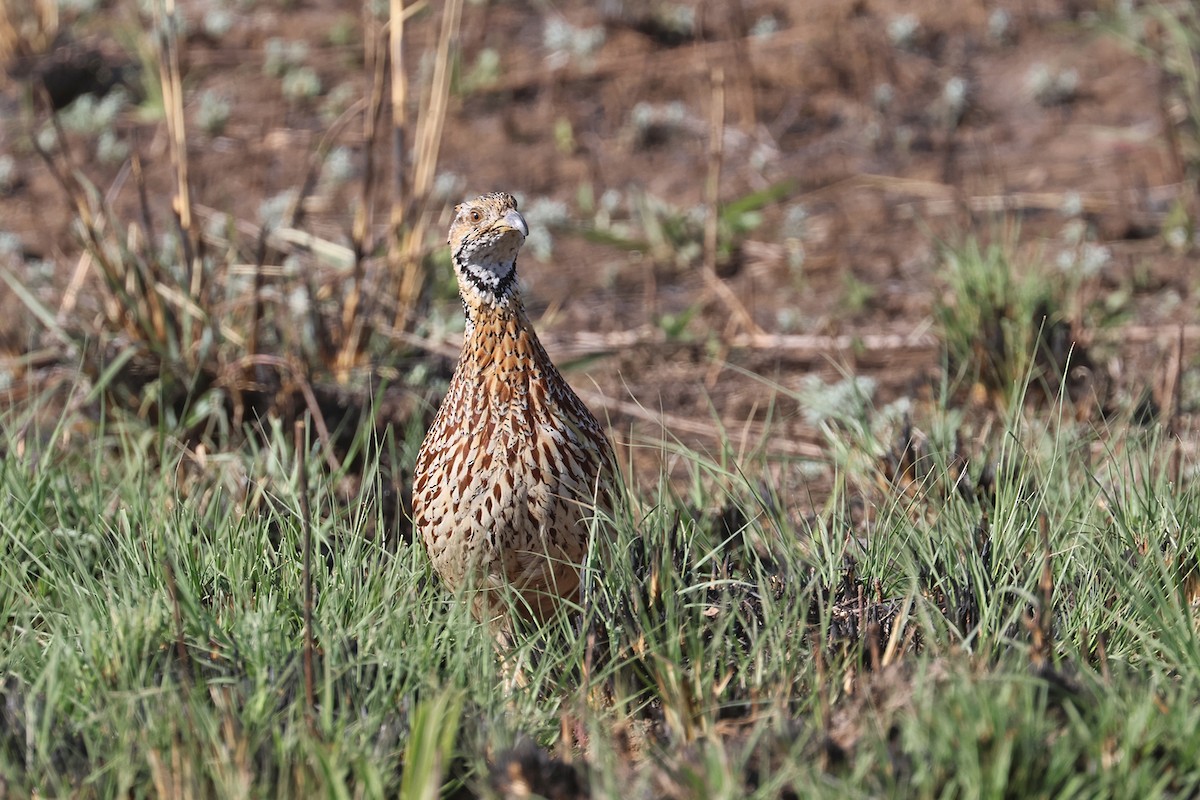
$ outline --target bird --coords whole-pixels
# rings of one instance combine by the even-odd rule
[[[564,602],[579,602],[582,568],[592,539],[609,536],[605,515],[612,512],[618,464],[604,428],[565,380],[544,349],[525,310],[516,271],[517,255],[530,230],[511,193],[496,192],[456,205],[447,241],[466,320],[463,345],[450,385],[419,450],[413,474],[412,510],[414,529],[424,543],[436,574],[450,591],[470,591],[472,614],[502,634],[511,633],[517,621],[508,611],[515,608],[521,621],[546,622]]]

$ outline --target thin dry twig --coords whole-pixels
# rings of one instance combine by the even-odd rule
[[[707,422],[662,411],[654,412],[637,402],[620,400],[595,391],[577,390],[578,394],[590,407],[624,415],[652,423],[671,433],[697,436],[719,442],[734,440],[739,447],[746,448],[765,441],[767,430],[765,424],[746,422],[736,435],[712,422]],[[827,450],[818,431],[812,429],[799,432],[788,441],[772,439],[766,450],[772,454],[823,461],[827,456]],[[391,336],[409,345],[446,358],[457,358],[462,345],[432,340],[402,331],[392,331]]]
[[[359,98],[337,117],[322,136],[309,159],[304,180],[299,191],[295,194],[284,217],[285,222],[279,227],[285,229],[296,229],[302,224],[305,212],[305,202],[315,189],[320,178],[322,169],[333,147],[350,123],[367,106],[365,98]]]
[[[360,191],[360,198],[353,223],[351,235],[357,258],[360,262],[367,253],[374,249],[374,243],[371,239],[374,184],[376,174],[375,163],[376,141],[383,107],[386,63],[386,52],[381,43],[382,34],[377,34],[373,31],[374,17],[364,10],[367,16],[365,61],[371,80],[367,112],[364,116],[364,129],[363,133],[365,160]]]
[[[797,198],[809,203],[823,198],[834,197],[854,188],[872,189],[908,196],[917,202],[897,204],[896,209],[906,217],[925,217],[960,213],[963,209],[976,214],[1003,214],[1061,210],[1067,202],[1078,202],[1082,213],[1091,215],[1100,214],[1113,209],[1136,205],[1148,208],[1166,207],[1186,193],[1186,185],[1176,183],[1128,189],[1087,192],[1013,192],[1004,194],[964,196],[955,186],[941,182],[870,173],[859,173],[803,194]],[[1151,219],[1165,216],[1165,212],[1144,211],[1145,216]]]
[[[759,445],[767,453],[774,455],[824,461],[828,458],[828,450],[816,429],[798,432],[786,440],[775,437],[767,440],[768,427],[762,423],[746,423],[736,432],[715,422],[708,422],[663,411],[652,411],[637,402],[620,400],[593,391],[577,390],[578,395],[593,409],[599,408],[652,423],[673,436],[686,435],[696,436],[716,442],[728,442],[742,449],[749,449]]]
[[[312,526],[306,463],[307,433],[304,419],[297,419],[294,428],[294,445],[296,453],[298,476],[298,497],[301,520],[303,558],[302,569],[303,593],[303,661],[305,696],[305,712],[310,730],[315,731],[316,724],[314,682],[314,640],[312,622],[313,598],[312,571]]]
[[[309,251],[315,251],[318,245],[324,247],[326,243],[297,229],[303,220],[305,199],[314,191],[326,160],[334,145],[353,118],[366,107],[366,101],[360,98],[342,113],[327,130],[310,158],[304,182],[291,203],[282,226],[271,230],[259,229],[258,236],[260,243],[258,263],[255,273],[256,297],[261,288],[261,283],[265,276],[263,268],[268,257],[266,245],[276,248],[282,244],[299,245],[302,241],[307,242]],[[343,302],[343,313],[341,333],[341,345],[333,359],[335,380],[345,383],[350,371],[340,369],[341,364],[354,360],[349,353],[358,354],[358,334],[362,326],[358,318],[359,300],[361,296],[364,267],[364,261],[356,247],[352,252],[353,279],[349,286],[349,291]],[[257,311],[251,325],[257,329]],[[327,254],[334,245],[328,243]]]
[[[833,335],[807,334],[736,334],[726,342],[731,350],[751,350],[772,352],[793,359],[813,360],[846,353],[864,354],[877,353],[885,354],[910,351],[933,352],[939,345],[938,339],[924,325],[902,333],[868,333]],[[574,358],[620,351],[635,347],[651,347],[674,346],[668,336],[658,327],[645,326],[637,329],[603,332],[581,332],[568,337],[543,336],[542,340],[550,351]]]
[[[709,289],[724,303],[731,313],[731,326],[735,321],[745,331],[752,334],[762,333],[762,329],[755,323],[752,317],[738,297],[716,273],[719,213],[719,191],[724,148],[725,90],[724,70],[718,66],[711,71],[712,90],[711,103],[712,107],[708,157],[708,172],[706,186],[706,201],[707,205],[704,238],[704,263],[702,272]]]

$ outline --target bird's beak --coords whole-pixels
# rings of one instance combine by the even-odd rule
[[[497,222],[495,227],[502,228],[507,228],[519,232],[523,238],[527,238],[529,233],[527,224],[523,216],[516,209],[509,209]]]

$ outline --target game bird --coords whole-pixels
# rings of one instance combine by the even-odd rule
[[[415,530],[423,540],[437,574],[450,590],[470,589],[473,614],[502,632],[513,629],[508,609],[515,606],[523,619],[545,621],[563,601],[579,600],[582,568],[593,533],[605,531],[597,514],[611,510],[617,461],[603,428],[557,370],[541,344],[524,309],[516,273],[516,259],[529,230],[512,194],[492,192],[457,206],[448,239],[466,320],[463,348],[446,395],[420,449],[415,468],[412,504]],[[504,593],[517,593],[511,606]]]

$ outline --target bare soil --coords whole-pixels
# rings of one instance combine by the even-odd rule
[[[439,156],[438,173],[454,177],[433,227],[442,230],[450,205],[466,196],[498,189],[566,204],[569,224],[554,230],[552,254],[543,261],[527,250],[521,264],[528,302],[552,355],[564,362],[588,355],[568,376],[612,422],[619,440],[669,435],[699,446],[715,445],[719,427],[752,443],[769,412],[782,427],[766,448],[778,456],[820,458],[819,441],[792,400],[767,401],[772,391],[753,372],[792,390],[813,372],[834,380],[845,370],[875,378],[878,404],[903,396],[930,397],[942,366],[931,315],[944,286],[938,248],[973,233],[988,241],[1012,221],[1029,256],[1054,259],[1070,219],[1083,219],[1092,242],[1110,248],[1111,260],[1086,285],[1093,296],[1127,293],[1125,327],[1078,332],[1109,376],[1117,402],[1136,402],[1140,387],[1158,385],[1181,326],[1189,348],[1197,334],[1193,262],[1164,243],[1164,223],[1176,204],[1190,208],[1162,73],[1101,28],[1110,3],[1047,0],[995,3],[907,0],[596,3],[466,3],[460,57]],[[302,184],[313,152],[332,124],[322,101],[335,87],[350,86],[350,101],[367,96],[363,18],[354,2],[240,3],[230,31],[219,38],[204,33],[205,3],[181,2],[190,30],[182,53],[193,201],[201,208],[256,222],[262,201]],[[29,90],[51,59],[68,57],[71,48],[99,55],[132,88],[152,84],[129,45],[140,24],[125,5],[111,1],[105,11],[61,30],[59,45],[44,55],[11,64],[0,94],[0,153],[14,155],[18,180],[0,198],[0,230],[20,236],[19,267],[52,309],[75,274],[81,250],[71,224],[75,211],[28,142],[29,129],[42,124]],[[785,195],[763,208],[761,225],[741,235],[718,273],[729,293],[715,290],[699,261],[672,265],[583,235],[593,220],[580,205],[580,193],[654,196],[684,210],[705,206],[706,182],[716,166],[712,132],[719,131],[719,197],[723,204],[780,185]],[[359,176],[344,184],[321,183],[307,203],[304,228],[332,241],[349,242],[368,147],[360,108],[336,140],[350,151]],[[115,124],[141,157],[155,226],[168,228],[173,182],[164,123],[128,111]],[[291,103],[263,69],[270,38],[307,42],[307,62],[321,78],[322,97]],[[425,8],[406,23],[406,66],[412,79],[410,119],[416,116],[437,36],[441,8]],[[0,290],[0,359],[14,359],[46,343],[23,303],[6,289]],[[102,164],[81,145],[73,160],[130,220],[140,214],[135,185],[118,163]],[[603,31],[602,45],[583,56],[551,53],[544,32],[554,20]],[[384,230],[393,169],[385,136],[376,144],[373,230]],[[1052,74],[1075,71],[1078,88],[1059,102],[1039,102],[1030,81],[1039,64]],[[231,102],[229,122],[217,136],[204,133],[195,120],[202,92],[212,90]],[[468,87],[465,79],[488,50],[499,56],[491,78]],[[1011,16],[1004,35],[989,34],[990,16],[1001,9]],[[920,24],[906,42],[894,32],[906,14]],[[664,19],[682,9],[692,25],[674,29]],[[637,452],[647,476],[657,473],[656,457]],[[454,302],[443,289],[433,303],[452,315]],[[723,126],[714,126],[714,103],[723,96]],[[85,283],[77,314],[91,313]],[[691,313],[688,323],[675,330],[667,321]],[[647,113],[666,121],[638,126]]]

